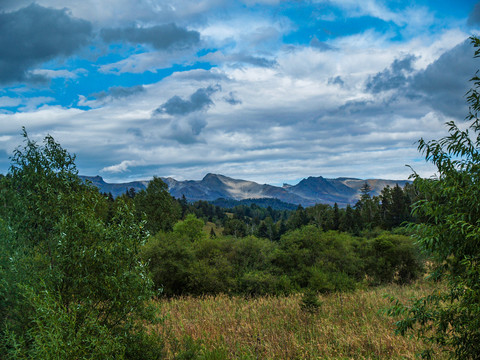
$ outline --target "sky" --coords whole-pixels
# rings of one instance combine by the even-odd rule
[[[75,157],[81,175],[101,175],[108,183],[148,179],[156,176],[198,180],[208,173],[217,173],[236,178],[271,184],[295,183],[307,176],[407,179],[413,170],[423,176],[433,175],[434,169],[417,150],[418,139],[438,139],[447,133],[445,122],[453,120],[462,125],[468,112],[465,95],[471,85],[469,80],[480,66],[469,38],[480,30],[480,5],[477,1],[425,0],[414,1],[348,0],[283,1],[279,0],[39,0],[35,2],[19,0],[0,0],[0,173],[7,174],[13,150],[22,144],[22,126],[31,139],[41,142],[48,133]]]

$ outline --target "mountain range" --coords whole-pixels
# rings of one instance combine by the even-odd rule
[[[372,190],[369,195],[379,195],[382,189],[387,186],[393,187],[397,184],[402,187],[410,181],[402,180],[369,179],[365,180],[345,177],[332,179],[321,177],[309,177],[302,180],[296,185],[285,184],[281,187],[265,184],[261,184],[251,181],[235,179],[222,175],[209,173],[201,180],[193,180],[179,181],[170,177],[161,179],[168,185],[170,194],[178,199],[184,195],[188,201],[196,201],[200,200],[213,201],[219,198],[237,200],[274,198],[287,203],[305,206],[310,206],[320,203],[333,205],[335,203],[342,207],[355,204],[360,196],[360,190],[366,182]],[[106,183],[101,176],[80,176],[84,180],[88,180],[102,192],[109,193],[116,197],[124,193],[132,187],[136,192],[146,189],[149,181],[137,181],[125,183]]]

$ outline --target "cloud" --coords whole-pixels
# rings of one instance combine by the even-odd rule
[[[337,76],[328,79],[328,84],[335,85],[344,86],[345,83],[341,77],[342,76]]]
[[[380,0],[363,2],[332,0],[325,8],[335,10],[331,25],[340,28],[345,25],[345,13],[363,17],[352,21],[363,25],[347,31],[348,36],[331,33],[325,37],[314,13],[299,11],[295,2],[283,3],[274,9],[259,4],[250,7],[224,0],[139,0],[67,2],[75,16],[89,20],[96,29],[105,29],[93,48],[87,48],[83,58],[72,58],[60,64],[55,57],[21,66],[30,77],[53,78],[51,92],[43,87],[4,88],[0,103],[23,105],[28,97],[52,96],[56,97],[31,103],[31,111],[0,115],[2,134],[13,138],[0,144],[0,152],[7,157],[20,139],[17,134],[23,124],[39,140],[47,131],[71,151],[78,154],[78,167],[83,174],[103,172],[113,180],[148,178],[154,175],[180,175],[187,179],[200,178],[208,171],[265,182],[286,180],[310,175],[406,178],[411,172],[403,165],[420,157],[414,144],[419,138],[439,138],[444,135],[444,122],[450,120],[443,103],[455,99],[464,104],[462,83],[468,89],[468,79],[474,73],[462,68],[469,63],[457,49],[447,60],[439,56],[469,35],[455,25],[466,18],[446,24],[443,17],[435,27],[427,20],[424,33],[407,21],[406,4],[394,5]],[[43,6],[64,7],[62,0],[35,0]],[[171,23],[171,36],[161,36],[164,23]],[[305,7],[321,12],[323,6],[311,1]],[[89,70],[86,75],[74,71],[79,66]],[[65,84],[58,78],[73,79],[73,73],[79,77]],[[71,21],[73,14],[57,10]],[[91,94],[78,102],[74,100],[81,94]],[[369,15],[384,18],[385,22],[372,19]],[[403,35],[410,29],[414,33],[410,38]],[[75,95],[65,100],[67,92]]]
[[[196,143],[200,141],[199,136],[204,128],[206,127],[207,121],[202,117],[197,116],[188,117],[179,119],[175,119],[170,122],[169,129],[165,137],[172,139],[176,141],[181,144],[187,145]]]
[[[169,23],[171,24],[158,25],[150,27],[130,27],[122,28],[102,29],[100,34],[104,41],[109,42],[123,41],[135,44],[147,44],[158,50],[173,49],[180,49],[189,48],[200,42],[200,36],[199,32],[178,27],[175,23]]]
[[[411,54],[402,58],[396,59],[385,69],[368,78],[365,85],[366,90],[375,95],[389,91],[394,91],[382,98],[385,103],[394,102],[401,98],[409,99],[418,106],[426,106],[435,111],[440,112],[446,116],[462,120],[468,112],[465,95],[470,87],[469,79],[473,76],[478,68],[478,60],[473,59],[474,51],[468,39],[447,50],[423,69],[415,70],[414,64],[420,58]]]
[[[367,16],[377,18],[382,20],[385,22],[392,22],[399,26],[412,26],[415,28],[419,26],[428,26],[434,21],[433,17],[427,12],[425,8],[417,5],[396,1],[370,0],[365,0],[361,1],[355,0],[330,0],[329,2],[344,10],[344,16],[348,18]],[[323,3],[325,0],[313,0],[317,3]]]
[[[0,108],[3,107],[15,107],[20,105],[22,101],[22,99],[18,98],[13,98],[6,96],[0,96]]]
[[[229,53],[225,54],[220,51],[215,51],[217,52],[210,53],[200,58],[201,61],[207,61],[213,64],[218,65],[228,63],[234,66],[239,66],[242,64],[249,64],[258,67],[262,67],[269,68],[274,67],[278,63],[274,60],[268,59],[264,57],[255,56],[244,53]]]
[[[403,87],[407,84],[407,78],[413,71],[413,63],[417,60],[415,56],[410,54],[401,59],[395,59],[393,63],[386,69],[369,78],[366,85],[366,90],[375,94],[384,91],[386,91]]]
[[[194,81],[218,81],[216,82],[224,81],[228,81],[229,79],[227,75],[223,72],[222,72],[217,68],[213,68],[209,70],[199,69],[195,69],[186,71],[176,72],[172,74],[170,78],[181,81],[183,80]]]
[[[474,51],[468,39],[442,54],[438,59],[429,65],[425,70],[421,71],[414,76],[410,84],[410,94],[416,96],[421,96],[424,101],[434,109],[438,110],[449,116],[459,119],[463,119],[467,114],[468,110],[466,103],[465,94],[471,86],[469,82],[479,67],[478,60],[473,58]]]
[[[128,171],[129,167],[136,164],[136,161],[126,160],[125,160],[120,163],[115,165],[105,167],[100,170],[100,172],[107,173],[122,173]]]
[[[57,57],[71,55],[90,40],[92,33],[91,24],[87,21],[70,17],[65,9],[59,10],[43,7],[32,3],[32,5],[10,13],[4,12],[0,13],[0,83],[9,83],[27,80],[38,80],[45,78],[44,74],[29,74],[28,70],[37,65]]]
[[[229,92],[228,96],[224,97],[224,100],[228,103],[232,105],[237,105],[242,104],[242,101],[237,98],[233,92]]]
[[[205,22],[207,13],[219,11],[226,5],[230,5],[230,1],[222,0],[154,0],[85,0],[81,1],[68,1],[68,6],[76,16],[90,19],[101,27],[115,27],[133,23],[154,24],[170,22],[180,23],[191,25]],[[60,7],[65,6],[66,0],[37,0],[37,2],[46,3],[50,4],[55,7]],[[31,0],[13,0],[16,1],[26,1],[31,2]],[[13,1],[11,0],[1,0],[4,1]]]
[[[147,71],[155,72],[159,69],[172,67],[173,64],[192,64],[191,51],[183,50],[177,50],[166,53],[163,51],[156,51],[134,54],[129,57],[113,63],[102,65],[99,68],[100,73],[121,75],[123,73],[143,73]]]
[[[137,85],[130,87],[125,87],[119,86],[111,87],[106,91],[101,92],[92,94],[91,96],[99,100],[103,100],[109,97],[115,99],[119,99],[131,96],[145,91],[145,87],[142,85]]]
[[[171,98],[155,110],[154,114],[182,115],[186,115],[190,113],[202,110],[212,105],[211,95],[221,89],[219,85],[214,86],[209,86],[206,88],[200,88],[191,95],[188,100],[185,100],[180,97],[176,95]]]
[[[30,72],[32,75],[47,79],[63,78],[66,79],[74,79],[78,78],[79,74],[85,74],[88,72],[84,69],[77,69],[73,71],[63,70],[59,70],[39,69],[35,69]]]
[[[321,41],[315,36],[314,36],[310,42],[310,46],[318,49],[323,51],[332,50],[333,50],[333,47],[325,42]]]

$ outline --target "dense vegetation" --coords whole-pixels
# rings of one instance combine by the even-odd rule
[[[48,135],[40,146],[24,133],[24,144],[15,151],[9,173],[0,179],[0,350],[5,358],[112,358],[145,359],[162,357],[162,337],[150,330],[157,320],[149,300],[156,296],[221,294],[238,294],[252,296],[289,294],[307,291],[312,294],[344,291],[391,282],[406,283],[418,277],[422,270],[422,262],[412,240],[400,230],[393,232],[383,230],[399,224],[386,222],[387,217],[371,209],[380,209],[394,191],[400,194],[404,205],[408,203],[405,193],[401,188],[386,189],[380,198],[371,198],[366,189],[355,209],[320,205],[305,209],[300,206],[294,211],[263,208],[254,204],[237,206],[227,210],[206,202],[187,203],[184,199],[173,199],[161,179],[155,177],[145,190],[138,193],[130,191],[116,199],[79,180],[73,157]]]
[[[106,206],[105,200],[96,189],[82,183],[78,177],[73,157],[49,136],[45,138],[44,145],[38,145],[24,133],[25,145],[15,150],[9,174],[1,179],[0,188],[0,299],[0,354],[3,359],[161,359],[162,341],[155,333],[146,331],[144,324],[156,323],[156,313],[147,305],[154,293],[146,266],[140,260],[138,254],[145,240],[143,223],[137,221],[130,207],[121,200],[117,202],[108,222],[104,221]]]

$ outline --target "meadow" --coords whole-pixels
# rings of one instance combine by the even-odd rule
[[[250,298],[224,295],[197,297],[178,297],[170,299],[161,299],[156,302],[164,320],[157,330],[165,338],[165,352],[168,359],[369,359],[413,359],[425,347],[422,341],[414,337],[403,337],[395,334],[395,320],[384,313],[390,303],[387,296],[393,296],[402,301],[428,294],[435,290],[435,285],[422,280],[408,286],[388,285],[345,293],[318,296],[321,305],[317,312],[309,312],[302,309],[302,296],[298,294],[287,296],[271,296]],[[438,352],[436,359],[447,358]]]

